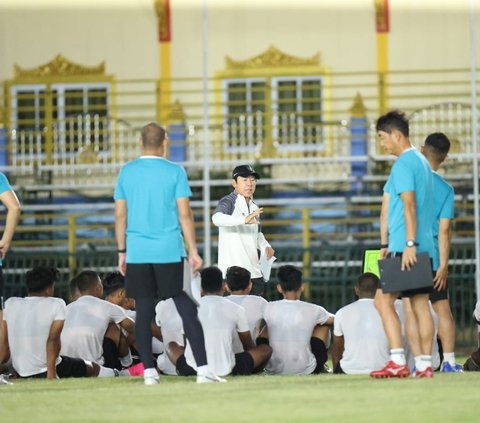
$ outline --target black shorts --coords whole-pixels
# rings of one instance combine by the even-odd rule
[[[252,288],[250,294],[251,295],[263,296],[265,289],[265,281],[263,277],[258,277],[260,278],[253,278],[251,279],[252,283]]]
[[[252,356],[247,352],[243,352],[241,353],[235,354],[235,365],[231,373],[233,375],[251,375],[254,371],[254,361]]]
[[[434,288],[432,290],[430,293],[430,299],[431,303],[434,303],[440,300],[449,300],[448,282],[447,280],[447,285],[445,289],[443,290],[438,290]],[[434,278],[436,274],[434,270]]]
[[[413,289],[402,291],[400,293],[400,297],[403,298],[409,298],[417,295],[424,294],[429,294],[429,296],[433,289],[433,287],[424,287],[422,288]],[[389,252],[387,257],[401,257],[403,253],[393,253]],[[433,267],[433,263],[431,259],[430,258],[430,262]]]
[[[176,371],[179,376],[194,376],[197,374],[195,370],[190,366],[187,364],[186,359],[184,354],[182,354],[177,360],[176,367]]]
[[[56,367],[57,376],[60,378],[66,378],[75,377],[73,378],[86,377],[87,375],[87,369],[85,361],[81,359],[68,357],[66,356],[61,356],[61,361]],[[47,371],[36,375],[29,376],[29,378],[47,378]]]
[[[137,298],[157,298],[161,300],[180,295],[183,291],[183,261],[173,263],[163,263],[147,264],[127,263],[126,270],[126,293],[128,297]]]

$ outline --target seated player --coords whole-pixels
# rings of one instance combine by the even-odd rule
[[[334,316],[320,306],[305,302],[300,300],[304,287],[302,280],[302,272],[298,269],[291,265],[286,265],[279,268],[277,274],[278,281],[277,289],[285,299],[268,303],[265,310],[264,317],[268,330],[268,337],[265,328],[256,343],[267,342],[261,338],[268,338],[269,343],[273,350],[272,356],[265,369],[269,374],[292,375],[306,375],[314,373],[321,373],[328,371],[325,366],[328,357],[326,345],[329,338],[329,327],[333,325]]]
[[[335,373],[358,374],[368,374],[375,369],[383,367],[389,359],[389,347],[380,316],[374,305],[374,298],[380,280],[374,273],[364,273],[358,279],[354,288],[358,300],[338,310],[335,315],[332,357],[333,368]]]
[[[222,376],[231,375],[249,375],[262,370],[270,357],[272,350],[268,345],[255,346],[249,330],[245,309],[224,297],[224,285],[220,269],[213,267],[209,267],[201,271],[201,286],[203,295],[200,301],[199,318],[204,331],[207,356],[210,369],[213,373]],[[168,345],[167,351],[171,360],[176,366],[178,375],[188,376],[196,374],[196,366],[192,351],[188,342],[186,349],[173,342]],[[239,336],[244,352],[235,354],[233,348],[233,341],[235,332]]]
[[[237,266],[230,266],[226,272],[226,286],[231,295],[227,296],[228,300],[232,301],[241,306],[245,309],[250,332],[253,340],[256,340],[259,332],[261,322],[263,322],[263,317],[265,308],[268,302],[262,297],[254,295],[249,295],[252,288],[251,274],[247,269]],[[235,351],[242,351],[242,349],[239,338],[235,336]]]
[[[117,365],[117,358],[123,367],[128,367],[133,363],[125,337],[117,325],[126,330],[130,335],[134,331],[134,322],[127,315],[123,308],[102,299],[103,287],[100,278],[96,272],[89,270],[85,270],[75,277],[77,285],[81,295],[78,299],[67,306],[64,326],[61,336],[61,354],[86,360],[92,361],[98,364],[113,368]],[[107,353],[104,357],[104,345],[106,345]]]
[[[164,344],[166,347],[170,342],[174,342],[179,346],[184,347],[185,343],[183,332],[183,325],[182,320],[177,310],[173,299],[169,298],[158,303],[155,309],[156,315],[156,324],[160,327]],[[165,352],[157,357],[157,367],[163,374],[172,375],[177,375],[176,367],[171,361]]]
[[[473,351],[470,356],[466,361],[463,366],[463,371],[480,371],[480,347]],[[479,346],[480,344],[480,301],[478,301],[474,310],[473,317],[477,325],[479,334]]]
[[[126,371],[120,372],[81,359],[60,355],[60,336],[64,323],[66,308],[65,302],[61,299],[53,297],[55,283],[59,278],[59,273],[57,269],[46,267],[38,267],[26,272],[26,281],[28,296],[24,298],[12,297],[5,302],[3,334],[0,338],[0,363],[4,363],[10,356],[15,370],[20,377],[34,377],[51,379],[73,377],[110,377],[130,374]]]

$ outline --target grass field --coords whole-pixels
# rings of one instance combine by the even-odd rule
[[[0,385],[0,421],[7,423],[35,422],[42,423],[96,422],[100,423],[179,422],[231,423],[242,422],[274,423],[287,422],[436,422],[480,422],[480,404],[478,397],[480,386],[480,373],[436,374],[433,379],[374,380],[366,376],[326,375],[297,377],[262,376],[242,377],[231,377],[226,384],[197,385],[192,378],[162,377],[160,384],[155,386],[143,386],[143,378],[40,380],[15,380],[13,385]]]

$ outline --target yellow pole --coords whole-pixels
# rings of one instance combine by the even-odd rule
[[[379,109],[378,111],[380,115],[385,113],[388,109],[388,74],[389,68],[388,45],[389,23],[389,11],[388,0],[374,0],[375,4],[376,23],[377,60],[378,86],[379,91],[378,94]]]

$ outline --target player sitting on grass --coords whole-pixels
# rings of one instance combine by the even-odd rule
[[[302,272],[298,269],[291,265],[286,265],[279,268],[277,274],[278,281],[277,289],[285,299],[268,303],[265,310],[264,317],[267,327],[263,329],[257,343],[267,342],[266,337],[273,350],[272,356],[266,367],[266,371],[271,374],[290,375],[306,375],[314,373],[322,373],[329,370],[324,366],[328,358],[326,345],[329,338],[329,327],[333,325],[334,316],[320,306],[305,302],[300,300],[304,287],[302,280]]]
[[[480,347],[472,353],[470,357],[466,361],[463,366],[463,371],[480,371]],[[479,338],[479,346],[480,344],[480,301],[476,302],[476,307],[473,314],[473,317],[478,326]]]
[[[261,322],[263,323],[264,311],[268,302],[262,297],[254,295],[249,295],[252,288],[251,274],[247,269],[237,266],[230,266],[226,272],[226,286],[231,295],[227,296],[228,300],[232,301],[241,306],[245,309],[250,332],[253,340],[257,338]],[[236,352],[244,351],[237,336],[236,336],[234,343]]]
[[[60,355],[60,335],[65,322],[66,306],[64,300],[53,297],[55,283],[59,278],[59,273],[57,269],[46,267],[38,267],[26,272],[26,281],[28,296],[24,298],[12,297],[5,302],[3,334],[0,338],[0,363],[4,362],[11,356],[13,366],[20,377],[34,377],[51,379],[73,377],[109,377],[128,374],[104,367],[95,363],[76,358]]]
[[[380,316],[374,305],[374,298],[380,279],[373,273],[364,273],[358,279],[354,287],[358,300],[338,310],[335,315],[332,358],[334,373],[359,374],[368,374],[372,371],[383,366],[389,360],[389,347]]]
[[[201,271],[201,286],[203,295],[200,301],[199,316],[204,332],[208,363],[213,373],[222,376],[231,375],[248,375],[262,370],[273,352],[269,345],[255,346],[251,336],[246,315],[245,309],[224,297],[224,285],[220,269],[213,267],[209,267]],[[194,375],[196,366],[191,349],[188,343],[186,349],[173,342],[168,345],[167,351],[171,360],[175,364],[179,375]],[[234,333],[237,333],[243,346],[243,352],[235,354],[233,348]]]
[[[61,354],[95,362],[112,368],[116,367],[118,358],[124,368],[132,365],[132,359],[126,339],[118,325],[126,330],[130,335],[134,331],[134,321],[127,316],[125,309],[102,299],[103,289],[102,283],[97,273],[91,270],[85,270],[75,277],[77,285],[81,295],[78,299],[67,306],[64,328],[61,335]]]

